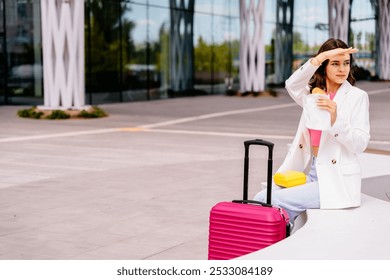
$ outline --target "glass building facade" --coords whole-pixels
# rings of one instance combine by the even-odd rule
[[[28,104],[41,103],[43,94],[41,36],[40,13],[40,5],[38,0],[33,1],[7,0],[0,0],[0,104]]]
[[[195,0],[193,10],[182,11],[193,15],[192,30],[180,30],[181,33],[190,32],[192,37],[193,54],[192,89],[184,91],[172,91],[170,80],[172,75],[170,54],[171,0],[85,0],[85,85],[86,103],[93,105],[110,103],[160,99],[181,96],[223,94],[230,90],[239,90],[240,15],[239,0]],[[40,10],[40,0],[0,0],[0,104],[15,104],[38,105],[43,103],[43,88]],[[306,59],[314,55],[318,48],[328,37],[328,0],[295,0],[293,20],[293,62],[291,72],[295,69]],[[366,79],[375,76],[375,12],[369,0],[353,0],[350,13],[349,43],[361,49],[356,58],[356,64],[359,70],[357,78]],[[272,85],[274,70],[274,57],[276,20],[278,15],[276,0],[265,0],[264,38],[266,54],[266,82],[268,86]],[[178,3],[174,10],[181,9]]]

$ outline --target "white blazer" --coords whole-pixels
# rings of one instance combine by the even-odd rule
[[[337,117],[335,122],[329,130],[322,132],[316,165],[320,195],[320,205],[321,209],[335,209],[360,206],[361,200],[361,170],[357,155],[365,150],[368,144],[370,137],[369,110],[369,100],[366,92],[353,86],[346,80],[339,89],[333,101],[337,102]],[[309,165],[311,158],[311,146],[309,133],[302,114],[296,134],[288,153],[278,172],[282,172],[288,170],[293,170],[304,171]],[[311,64],[309,59],[304,65],[294,72],[286,82],[286,89],[290,95],[298,105],[303,106],[303,99],[309,92],[308,82],[318,68],[318,67]]]

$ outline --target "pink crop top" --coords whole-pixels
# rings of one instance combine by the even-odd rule
[[[309,129],[308,129],[309,131],[311,144],[312,146],[317,147],[319,146],[322,132],[321,130]]]
[[[322,132],[321,130],[309,129],[308,128],[310,137],[311,144],[312,146],[317,147],[319,146]],[[331,100],[333,100],[336,94],[336,92],[332,93],[329,93],[329,96]]]

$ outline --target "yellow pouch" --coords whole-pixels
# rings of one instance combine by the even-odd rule
[[[274,175],[274,181],[276,185],[288,188],[304,184],[306,183],[306,175],[302,172],[295,171],[291,170],[290,170],[283,172],[279,172]]]

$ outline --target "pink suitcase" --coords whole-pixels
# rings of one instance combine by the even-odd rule
[[[272,170],[272,155],[274,143],[257,139],[244,142],[245,150],[244,173],[244,187],[243,200],[234,200],[231,202],[220,202],[213,207],[210,212],[208,260],[225,260],[235,258],[259,250],[275,243],[285,238],[289,235],[290,227],[289,220],[287,212],[283,209],[271,206]],[[261,203],[257,201],[248,200],[248,181],[249,159],[249,149],[250,145],[263,145],[267,146],[269,151],[268,166],[267,191],[267,203]]]

